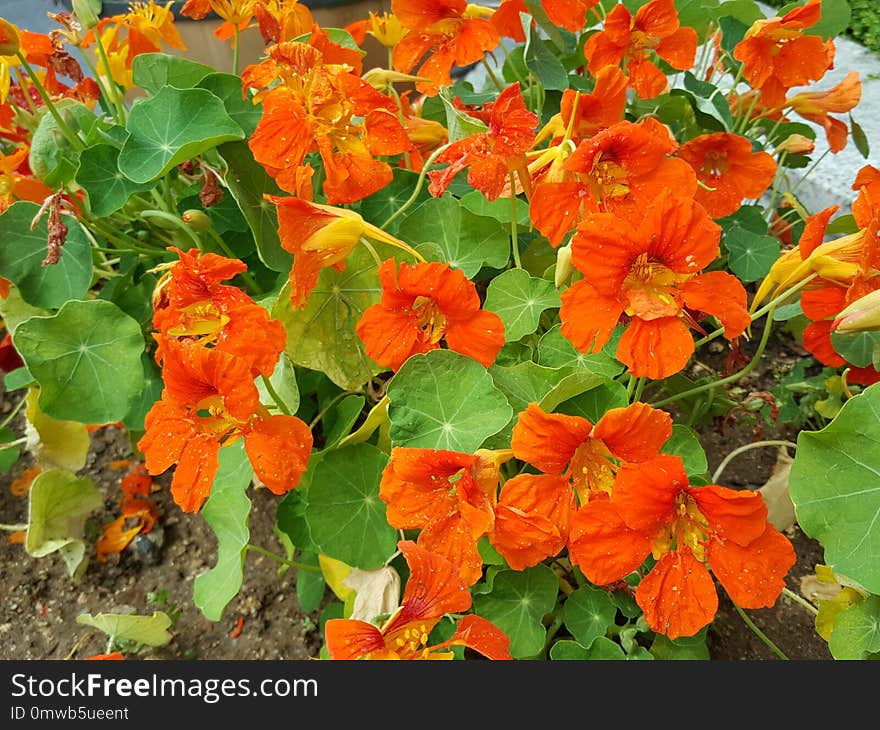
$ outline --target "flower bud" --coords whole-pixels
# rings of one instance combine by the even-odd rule
[[[875,290],[854,301],[839,313],[832,323],[832,331],[841,332],[853,332],[880,329],[880,290]]]
[[[72,6],[74,13],[82,26],[87,30],[93,28],[98,24],[102,8],[102,0],[72,0]]]
[[[182,214],[183,221],[192,229],[199,232],[204,232],[210,230],[212,226],[211,220],[207,214],[200,210],[196,209],[189,209]]]
[[[569,280],[573,272],[572,257],[572,253],[570,244],[558,249],[554,279],[556,288],[559,288]]]
[[[815,148],[814,142],[803,135],[797,134],[791,134],[775,148],[774,153],[779,154],[786,151],[789,154],[809,154],[813,152]]]
[[[12,24],[0,17],[0,56],[11,56],[16,54],[20,49],[20,43],[17,28]]]

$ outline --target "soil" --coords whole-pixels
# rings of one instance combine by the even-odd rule
[[[93,558],[79,582],[70,580],[58,555],[37,559],[27,556],[22,545],[0,540],[0,582],[5,594],[0,606],[0,655],[5,659],[80,659],[106,651],[106,636],[75,622],[77,614],[129,610],[148,615],[154,610],[177,612],[172,641],[160,649],[141,649],[140,659],[304,659],[317,657],[322,642],[317,627],[320,609],[307,614],[299,608],[292,571],[279,576],[277,563],[250,551],[246,557],[244,587],[216,624],[204,618],[192,601],[193,578],[213,565],[216,555],[216,538],[200,516],[184,513],[172,502],[167,486],[170,473],[156,479],[163,487],[153,495],[161,510],[150,546],[131,544],[118,559],[100,562]],[[812,615],[801,605],[782,594],[773,608],[747,611],[748,618],[791,660],[831,660],[826,642],[815,632]],[[119,484],[123,473],[110,468],[112,461],[132,457],[127,433],[111,426],[93,432],[91,450],[82,474],[88,474],[104,494],[104,509],[92,517],[87,528],[95,532],[118,515]],[[719,590],[720,607],[706,639],[712,660],[779,660],[778,656],[744,623],[723,591]],[[765,425],[759,432],[748,419],[716,419],[697,426],[712,474],[727,454],[739,446],[760,439],[796,439],[791,426]],[[718,483],[735,488],[759,488],[772,475],[777,460],[775,448],[755,448],[730,461]],[[759,367],[736,385],[750,391],[762,391],[775,384],[774,373],[807,355],[792,339],[783,333],[772,337]],[[282,554],[283,550],[274,534],[274,517],[278,498],[265,489],[252,490],[251,542]],[[823,557],[823,548],[794,525],[786,532],[796,550],[797,562],[786,578],[787,588],[801,595],[801,580],[811,575]],[[12,495],[9,484],[31,463],[24,455],[10,472],[0,475],[0,523],[21,523],[27,520],[27,498]],[[723,369],[728,347],[711,347],[697,366]],[[0,413],[9,411],[12,400],[4,397]],[[743,349],[750,356],[757,336]],[[167,603],[150,602],[164,592]],[[240,634],[234,629],[243,618]]]

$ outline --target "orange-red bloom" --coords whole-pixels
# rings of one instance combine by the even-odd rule
[[[380,497],[387,505],[387,521],[394,527],[400,529],[419,529],[418,545],[445,558],[458,567],[461,578],[467,585],[473,585],[482,575],[482,559],[477,549],[477,541],[494,529],[494,509],[499,479],[498,460],[490,451],[473,455],[443,450],[395,447],[383,473],[380,485]]]
[[[598,4],[600,0],[542,0],[541,4],[552,23],[561,26],[574,33],[579,33],[585,28],[590,10]],[[599,15],[594,12],[593,19],[598,19]]]
[[[569,521],[578,504],[584,504],[593,499],[606,499],[620,465],[629,462],[640,462],[653,458],[671,435],[672,420],[668,414],[642,403],[609,410],[594,424],[582,417],[545,412],[534,402],[520,414],[513,431],[511,445],[514,456],[541,470],[541,474],[520,474],[507,481],[503,486],[496,508],[496,526],[489,540],[513,569],[521,570],[557,553],[565,544],[569,535]]]
[[[718,218],[737,212],[745,198],[756,199],[762,195],[773,181],[776,171],[776,164],[772,156],[763,151],[753,152],[751,142],[740,135],[723,132],[717,132],[698,136],[684,144],[678,151],[678,156],[688,162],[695,170],[698,180],[703,183],[693,197],[702,204],[711,217]]]
[[[503,90],[492,104],[484,106],[483,113],[488,118],[488,129],[484,132],[472,135],[453,143],[437,157],[437,163],[447,163],[447,167],[440,170],[433,170],[428,173],[431,180],[429,191],[434,197],[442,196],[456,175],[468,167],[468,182],[475,188],[482,191],[488,200],[496,200],[509,184],[511,172],[517,170],[525,171],[525,153],[534,143],[538,117],[526,107],[519,84],[515,83]],[[512,196],[515,191],[507,190]]]
[[[394,259],[386,259],[377,271],[383,288],[380,302],[367,308],[356,326],[357,334],[364,343],[366,354],[379,364],[396,372],[410,356],[440,348],[441,340],[450,349],[472,358],[487,367],[493,363],[504,342],[504,324],[495,313],[483,310],[475,285],[458,269],[453,269],[446,263],[401,263],[398,271]]]
[[[821,18],[821,0],[810,0],[806,5],[791,10],[783,16],[758,20],[747,31],[744,38],[734,48],[732,56],[743,64],[743,78],[755,89],[760,91],[762,104],[767,107],[780,107],[784,104],[787,91],[792,87],[804,85],[821,78],[834,63],[835,47],[832,40],[825,41],[819,35],[805,35],[802,31],[815,25]]]
[[[699,273],[719,256],[720,228],[697,202],[681,199],[668,192],[646,208],[642,216],[621,217],[602,213],[590,215],[579,227],[572,240],[572,263],[584,276],[562,294],[562,332],[581,352],[598,352],[607,341],[623,313],[631,319],[617,347],[616,356],[634,376],[662,379],[682,370],[696,349],[687,324],[695,325],[699,313],[716,316],[725,327],[725,337],[732,339],[740,335],[750,323],[744,287],[733,275],[720,271]]]
[[[417,90],[428,95],[436,95],[441,87],[452,86],[450,71],[454,65],[465,66],[478,61],[499,45],[500,37],[495,27],[488,19],[493,13],[493,8],[469,4],[464,0],[392,0],[391,11],[409,31],[394,48],[392,55],[393,69],[410,74],[416,67],[418,75],[430,80],[416,83]]]
[[[673,0],[652,0],[640,8],[634,17],[622,3],[617,5],[607,14],[603,30],[590,36],[584,48],[589,72],[594,75],[602,68],[608,66],[623,66],[629,79],[629,85],[642,98],[652,98],[662,93],[668,86],[667,76],[649,59],[652,51],[674,68],[684,70],[691,68],[694,63],[698,38],[694,28],[680,26],[678,15]]]
[[[712,573],[738,606],[755,609],[772,606],[784,587],[784,577],[797,559],[790,541],[767,522],[767,508],[760,493],[747,490],[738,491],[715,485],[691,487],[682,462],[678,456],[662,455],[640,464],[625,464],[618,472],[610,500],[592,501],[582,507],[572,519],[569,556],[591,582],[601,585],[612,583],[639,569],[650,554],[658,561],[639,582],[635,597],[651,629],[672,639],[692,635],[711,622],[718,608],[718,599]]]
[[[400,606],[380,628],[364,621],[349,619],[329,619],[325,625],[326,648],[333,660],[430,660],[455,658],[450,648],[457,645],[469,647],[490,659],[510,659],[509,639],[502,631],[485,619],[472,614],[462,617],[452,638],[433,645],[429,644],[430,633],[445,614],[466,612],[471,607],[472,599],[455,566],[443,557],[422,548],[412,541],[403,540],[398,543],[411,571]]]
[[[562,173],[535,184],[529,212],[535,225],[555,247],[559,245],[567,232],[575,228],[585,214],[602,211],[633,215],[668,189],[683,197],[693,197],[697,187],[696,176],[691,166],[683,160],[670,156],[679,148],[668,128],[652,116],[637,122],[621,121],[582,141],[562,165]]]
[[[266,45],[291,40],[310,32],[315,23],[314,19],[308,6],[298,0],[258,0],[253,9],[253,14],[257,21],[260,33]]]
[[[848,129],[845,123],[831,116],[832,113],[841,114],[849,112],[858,105],[861,98],[861,83],[858,71],[852,71],[838,84],[829,90],[800,92],[787,100],[786,105],[803,118],[820,125],[824,128],[831,153],[837,153],[845,147],[848,139]]]

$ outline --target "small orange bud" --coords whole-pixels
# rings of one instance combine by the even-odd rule
[[[786,151],[789,154],[809,154],[814,151],[815,145],[813,141],[803,135],[797,134],[791,134],[775,148],[774,153],[779,154]]]

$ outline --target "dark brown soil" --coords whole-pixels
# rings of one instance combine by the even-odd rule
[[[228,607],[221,622],[209,622],[194,605],[192,598],[193,577],[212,566],[217,552],[214,535],[200,516],[183,513],[170,499],[167,474],[158,479],[165,487],[154,495],[161,508],[156,535],[164,538],[155,563],[141,561],[130,545],[118,561],[99,562],[93,558],[80,582],[71,582],[58,555],[37,559],[27,556],[23,546],[0,540],[0,580],[5,596],[0,606],[0,657],[7,659],[51,659],[82,658],[106,651],[106,636],[74,622],[78,613],[112,612],[128,608],[145,615],[155,610],[180,611],[172,630],[174,640],[160,649],[142,649],[139,657],[171,659],[304,659],[317,656],[322,642],[317,630],[318,612],[302,613],[296,597],[294,574],[278,575],[276,562],[248,552],[243,589]],[[804,607],[782,595],[773,608],[747,611],[747,615],[791,660],[831,659],[826,643],[815,633],[812,616]],[[131,457],[129,439],[122,430],[107,428],[94,432],[88,462],[81,473],[89,474],[104,494],[104,511],[92,517],[90,528],[95,531],[117,516],[121,472],[109,468],[110,461]],[[721,589],[720,608],[707,636],[711,657],[717,660],[777,660],[777,656],[744,622]],[[789,426],[766,425],[758,432],[746,419],[720,419],[696,426],[707,454],[710,475],[731,450],[753,440],[796,437]],[[748,452],[730,462],[718,482],[734,488],[758,488],[771,476],[776,458],[775,448],[760,448]],[[253,507],[250,523],[252,543],[283,553],[273,531],[277,497],[262,489],[251,492]],[[788,338],[774,338],[764,361],[769,362],[736,385],[749,390],[762,390],[772,385],[768,367],[795,361],[806,354]],[[797,562],[787,577],[788,588],[799,594],[801,578],[812,574],[824,555],[821,546],[794,526],[788,532],[797,553]],[[0,524],[26,522],[27,499],[11,495],[10,483],[30,462],[24,456],[9,473],[0,475]],[[726,346],[702,361],[704,366],[722,368]],[[165,605],[150,601],[151,594],[168,593]],[[239,618],[244,618],[241,634],[231,639]],[[0,409],[8,412],[11,404],[7,398]]]

